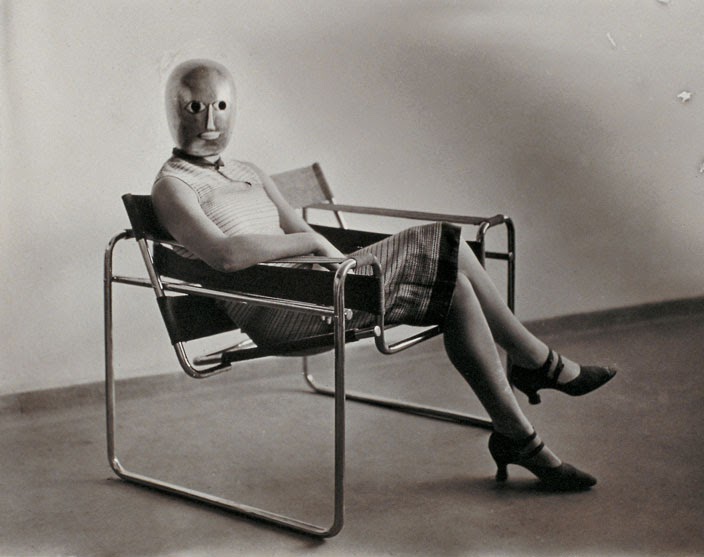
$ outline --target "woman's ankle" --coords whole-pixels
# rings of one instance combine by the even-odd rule
[[[562,463],[561,459],[547,446],[543,445],[542,449],[533,456],[527,459],[527,463],[545,467],[557,467]],[[537,447],[543,443],[543,442],[538,435],[525,450],[529,450],[533,447]]]
[[[495,419],[493,420],[493,430],[497,433],[514,441],[520,441],[527,440],[535,433],[535,429],[528,421],[518,420]]]
[[[542,345],[511,354],[511,360],[512,364],[528,369],[540,369],[547,361],[552,351],[546,345]]]

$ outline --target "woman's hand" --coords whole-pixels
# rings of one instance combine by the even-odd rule
[[[341,252],[321,234],[316,233],[316,241],[317,247],[314,252],[315,256],[316,255],[327,257],[338,258],[343,258],[346,256]]]
[[[341,252],[321,234],[316,233],[316,241],[317,247],[314,253],[314,255],[326,257],[339,258],[345,258],[346,256]],[[320,264],[320,266],[334,272],[339,268],[339,263],[329,263],[325,264]],[[349,271],[353,273],[353,270]]]

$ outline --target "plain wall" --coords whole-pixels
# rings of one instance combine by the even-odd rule
[[[273,173],[319,160],[341,201],[486,216],[500,211],[513,217],[518,231],[518,315],[524,320],[703,295],[702,258],[704,251],[704,40],[701,33],[704,8],[698,0],[496,0],[455,2],[382,0],[104,1],[5,0],[2,6],[1,102],[2,180],[2,360],[0,394],[97,381],[103,376],[102,252],[110,236],[128,225],[119,197],[126,192],[145,193],[172,146],[163,114],[162,85],[175,62],[194,57],[212,57],[231,67],[238,85],[238,123],[230,152]],[[116,338],[121,371],[133,376],[174,366],[150,293],[139,291],[128,301],[119,289]],[[677,98],[682,90],[694,93],[688,102]]]

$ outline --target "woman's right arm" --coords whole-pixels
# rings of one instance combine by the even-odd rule
[[[320,235],[314,232],[300,232],[282,235],[244,235],[228,237],[206,216],[199,204],[195,193],[181,180],[171,177],[164,177],[155,182],[152,191],[153,206],[160,222],[180,244],[215,269],[230,272],[246,268],[255,264],[282,258],[313,254],[324,254],[327,247]]]

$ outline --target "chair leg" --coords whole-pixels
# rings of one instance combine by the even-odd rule
[[[444,409],[412,403],[400,400],[381,397],[365,393],[350,391],[345,394],[348,400],[386,408],[406,413],[445,421],[449,421],[467,426],[477,427],[489,430],[493,430],[493,425],[490,419],[468,414],[460,413]],[[336,393],[335,390],[317,384],[309,371],[308,356],[303,356],[303,375],[306,382],[315,393],[333,397]]]
[[[335,359],[335,459],[334,482],[334,514],[332,524],[328,527],[315,525],[287,516],[244,504],[133,472],[126,469],[119,461],[116,448],[116,434],[117,412],[116,408],[113,337],[112,253],[116,239],[109,245],[105,259],[104,302],[104,328],[107,441],[108,459],[111,467],[117,476],[127,481],[159,490],[171,494],[211,505],[251,519],[258,520],[300,533],[321,538],[331,537],[339,533],[343,525],[344,501],[345,413],[344,371],[345,365],[344,321],[336,336]]]

